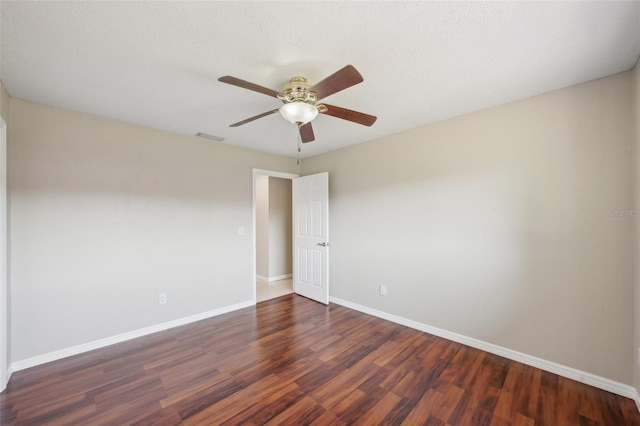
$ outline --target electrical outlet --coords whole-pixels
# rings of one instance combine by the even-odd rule
[[[379,289],[380,291],[380,295],[382,296],[386,296],[387,294],[387,286],[383,285],[381,285]]]
[[[244,236],[244,228],[243,226],[239,226],[238,229],[238,235],[242,236],[243,234]]]
[[[162,305],[167,303],[167,297],[166,293],[160,293],[158,296],[158,303]]]

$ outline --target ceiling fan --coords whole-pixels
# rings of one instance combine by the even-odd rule
[[[357,70],[351,65],[347,65],[318,83],[310,85],[304,77],[297,76],[290,79],[281,92],[252,83],[230,76],[224,76],[217,79],[222,82],[258,92],[280,100],[284,103],[280,108],[269,111],[230,125],[230,127],[237,127],[279,111],[284,118],[299,127],[300,136],[303,143],[314,141],[315,139],[311,122],[320,113],[361,124],[369,127],[376,121],[377,117],[348,109],[323,103],[317,104],[319,100],[362,82],[363,78]]]

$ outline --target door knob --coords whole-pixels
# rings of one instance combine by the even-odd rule
[[[318,246],[327,247],[329,246],[329,243],[325,242],[320,242],[322,243],[317,243]]]

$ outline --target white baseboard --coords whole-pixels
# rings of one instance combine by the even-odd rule
[[[223,314],[254,305],[254,301],[248,301],[186,317],[151,326],[125,333],[63,349],[51,352],[11,363],[8,374],[64,358],[86,352],[147,335],[205,319]]]
[[[506,348],[480,340],[431,326],[408,319],[334,297],[330,297],[330,302],[396,323],[456,342],[519,362],[565,377],[635,400],[640,410],[640,398],[635,388],[631,386],[589,373]]]
[[[290,278],[292,278],[293,274],[291,273],[287,274],[286,274],[270,277],[268,278],[268,282],[273,282],[282,280]]]
[[[273,282],[290,278],[292,278],[293,274],[289,272],[289,274],[280,275],[271,277],[267,277],[260,275],[256,275],[256,279],[258,280],[265,281],[270,283]]]
[[[6,372],[5,383],[4,382],[5,388],[8,383],[14,370],[12,365],[9,365]]]

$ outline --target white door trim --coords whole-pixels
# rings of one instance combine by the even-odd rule
[[[254,168],[252,171],[252,242],[252,281],[251,285],[253,290],[253,299],[252,299],[254,306],[257,302],[256,285],[257,276],[256,267],[256,225],[256,180],[258,176],[267,176],[288,179],[292,180],[300,176],[296,174],[287,173]]]
[[[7,268],[8,263],[7,242],[7,138],[7,125],[0,116],[0,393],[4,390],[9,379],[8,366],[8,296],[7,283],[8,279]]]

